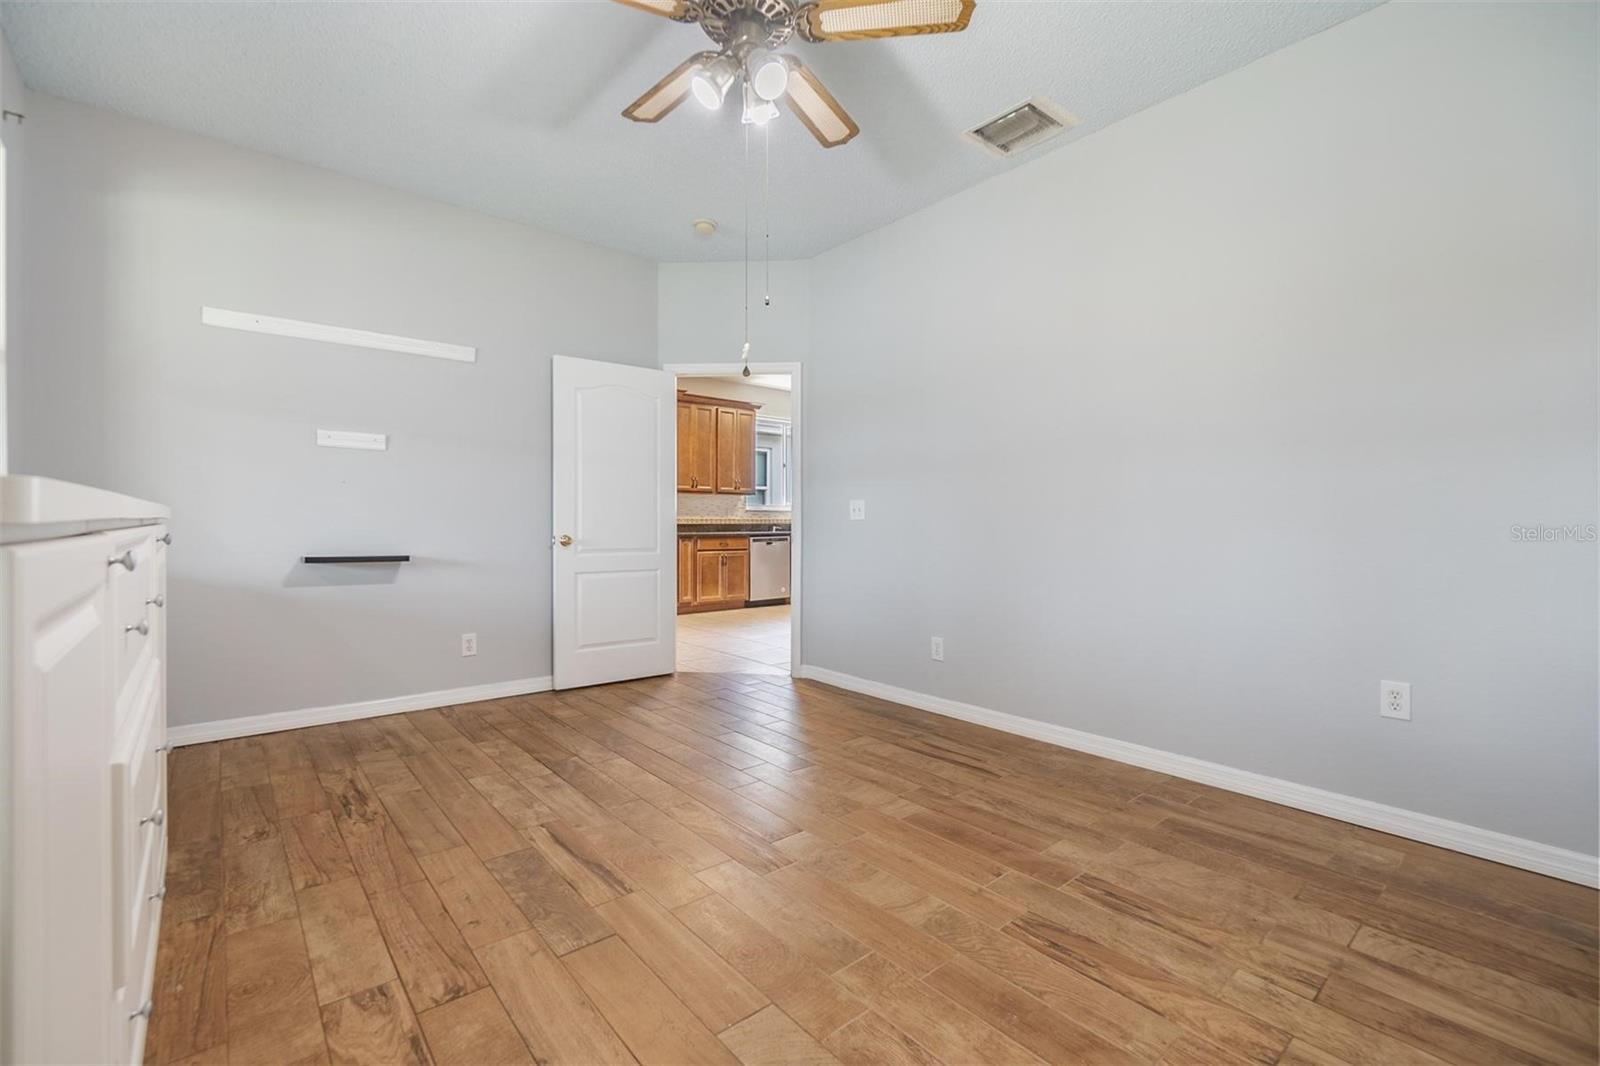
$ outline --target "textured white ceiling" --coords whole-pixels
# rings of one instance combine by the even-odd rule
[[[621,108],[708,40],[696,26],[674,23],[604,0],[564,2],[313,3],[4,3],[0,18],[25,81],[32,88],[662,260],[735,259],[743,251],[742,132],[734,107],[708,113],[690,100],[654,127],[622,120]],[[823,151],[787,113],[771,126],[772,257],[813,255],[1372,7],[1372,2],[1068,2],[981,0],[965,33],[893,40],[792,45],[860,124],[862,135],[842,148]],[[1077,129],[1015,159],[998,159],[963,139],[962,132],[1035,95],[1044,95],[1083,119]],[[760,249],[760,132],[752,139],[755,253]],[[719,220],[717,235],[699,239],[689,227],[696,216]]]

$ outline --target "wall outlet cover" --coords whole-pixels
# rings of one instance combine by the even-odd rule
[[[931,638],[931,647],[930,652],[932,660],[941,662],[944,661],[944,642],[942,637],[936,636]]]
[[[475,656],[477,653],[477,637],[475,633],[468,633],[461,636],[461,656],[466,657]]]
[[[1409,721],[1411,717],[1411,688],[1410,683],[1384,680],[1380,682],[1380,715],[1386,718]]]
[[[866,516],[866,504],[864,500],[856,499],[849,501],[849,516],[850,520],[865,520]]]

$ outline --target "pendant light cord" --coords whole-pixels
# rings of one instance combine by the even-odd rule
[[[764,306],[771,306],[770,266],[770,136],[771,120],[763,127],[764,151],[763,198],[764,244]]]
[[[749,315],[749,277],[750,255],[749,251],[750,201],[749,158],[749,124],[745,122],[742,126],[743,134],[744,164],[741,176],[744,195],[744,223],[743,227],[744,257],[744,291],[743,295],[744,337],[741,359],[744,364],[743,371],[744,376],[750,376],[748,361],[750,346]]]

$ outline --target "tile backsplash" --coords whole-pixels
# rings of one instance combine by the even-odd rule
[[[698,493],[679,493],[677,497],[677,512],[679,516],[694,517],[719,517],[734,518],[757,517],[778,521],[790,516],[788,511],[748,511],[745,506],[745,497],[741,495]]]

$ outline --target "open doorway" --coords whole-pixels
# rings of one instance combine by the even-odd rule
[[[790,676],[799,662],[799,364],[755,365],[749,378],[741,376],[739,364],[665,367],[677,375],[677,462],[678,601],[676,661],[679,672],[769,676]]]

